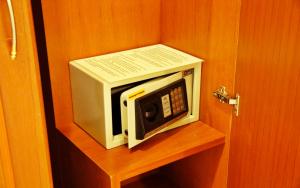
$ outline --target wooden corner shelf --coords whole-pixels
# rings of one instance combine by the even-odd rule
[[[205,124],[199,121],[194,123],[162,133],[153,137],[153,138],[139,146],[130,150],[126,145],[120,146],[116,148],[108,150],[103,147],[93,139],[84,131],[74,124],[71,124],[63,129],[57,129],[71,142],[85,155],[99,167],[109,178],[111,187],[119,187],[121,181],[125,180],[178,160],[222,144],[225,142],[225,138],[224,134]]]

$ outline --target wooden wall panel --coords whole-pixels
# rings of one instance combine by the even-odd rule
[[[122,0],[91,0],[87,1],[67,0],[44,0],[42,3],[49,63],[51,82],[56,122],[56,126],[62,127],[72,122],[72,106],[71,99],[68,62],[74,59],[103,54],[110,52],[158,43],[160,39],[160,0],[127,0],[126,2]]]
[[[299,114],[300,110],[300,50],[300,0],[242,0],[240,30],[237,66],[236,89],[241,95],[241,116],[234,121],[231,139],[229,178],[229,187],[232,188],[262,188],[266,187],[279,188],[300,188],[300,118]]]
[[[186,160],[175,163],[169,167],[168,173],[173,173],[173,180],[184,187],[215,187],[217,188],[226,187],[227,183],[228,158],[229,154],[229,140],[232,117],[232,107],[217,102],[212,95],[213,91],[222,85],[226,86],[231,94],[234,92],[235,66],[237,51],[238,28],[240,4],[240,0],[226,1],[216,0],[212,1],[204,0],[190,0],[186,1],[178,0],[162,0],[162,20],[161,27],[163,43],[187,52],[205,59],[202,72],[201,101],[200,117],[202,121],[224,132],[227,136],[225,147],[218,148],[205,152]]]
[[[52,94],[56,127],[63,129],[68,129],[68,126],[74,126],[73,121],[70,83],[68,62],[74,59],[103,54],[105,53],[143,46],[158,43],[160,39],[160,0],[99,0],[78,1],[76,0],[42,0],[42,7],[45,30]],[[84,183],[89,183],[90,187],[102,187],[109,186],[107,180],[99,168],[95,165],[77,149],[63,138],[54,133],[52,138],[58,146],[54,150],[54,164],[58,170],[55,173],[57,185],[67,187],[84,187]],[[84,172],[85,176],[79,176]]]
[[[211,18],[212,2],[211,0],[190,0],[186,1],[182,0],[162,0],[161,11],[161,41],[165,44],[187,52],[200,57],[207,59],[208,55],[209,41],[209,34]]]

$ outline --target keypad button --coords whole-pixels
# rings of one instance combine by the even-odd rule
[[[170,95],[172,106],[172,110],[174,115],[175,115],[185,110],[183,95],[183,89],[182,87],[179,87],[175,88],[170,91]]]

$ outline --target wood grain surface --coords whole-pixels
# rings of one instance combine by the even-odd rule
[[[15,188],[15,186],[13,170],[11,159],[11,157],[8,141],[7,133],[4,116],[3,112],[3,108],[1,94],[0,97],[0,149],[1,147],[0,154],[0,187],[6,188],[5,187],[11,188]]]
[[[107,150],[89,136],[81,129],[75,125],[70,126],[66,129],[61,131],[65,137],[71,141],[88,159],[92,161],[104,172],[110,177],[112,182],[116,182],[120,184],[121,181],[135,176],[186,157],[213,147],[220,145],[224,143],[224,135],[212,128],[200,122],[198,122],[190,125],[178,128],[158,135],[149,141],[144,143],[141,145],[129,150],[126,145],[118,147],[113,149]]]
[[[1,43],[10,41],[12,34],[11,36],[11,31],[10,18],[8,9],[6,1],[1,1],[0,4],[0,29],[1,27],[0,34],[0,39]]]
[[[64,134],[73,129],[72,107],[70,90],[68,62],[73,59],[106,53],[114,51],[161,42],[168,45],[205,59],[205,63],[203,64],[201,93],[201,120],[216,128],[226,134],[227,138],[225,146],[208,151],[188,160],[183,160],[182,165],[174,164],[174,167],[169,167],[169,171],[174,172],[173,177],[178,185],[186,185],[192,187],[226,187],[227,179],[227,169],[229,150],[229,137],[231,125],[231,108],[217,102],[212,96],[212,92],[220,86],[225,84],[231,95],[234,90],[235,64],[236,58],[240,1],[236,0],[228,2],[217,0],[213,1],[205,0],[188,0],[188,2],[180,0],[152,0],[144,1],[131,0],[126,3],[119,1],[70,1],[66,2],[49,0],[42,2],[50,70],[56,125]],[[189,168],[192,174],[197,174],[196,181],[191,181],[194,176],[180,174],[185,172],[184,168]],[[209,178],[204,169],[211,169]]]
[[[17,45],[17,56],[15,60],[11,60],[10,55],[10,42],[5,43],[1,40],[0,47],[0,89],[3,111],[3,115],[5,122],[5,130],[7,138],[7,144],[6,148],[9,149],[10,157],[10,161],[6,159],[0,163],[11,164],[13,175],[14,185],[19,188],[38,188],[43,187],[48,188],[52,187],[52,183],[51,168],[49,158],[48,144],[46,128],[44,120],[43,101],[41,93],[41,85],[38,68],[38,62],[36,54],[36,50],[31,8],[30,0],[12,0],[17,31],[18,42]],[[6,1],[0,1],[1,5],[0,13],[7,11],[7,7],[2,4]],[[1,15],[0,22],[5,19]],[[1,150],[4,143],[1,142]],[[5,134],[2,129],[0,133]]]
[[[60,172],[59,172],[62,176],[62,180],[58,186],[68,188],[82,188],[86,187],[91,188],[108,188],[113,187],[111,184],[111,180],[108,174],[107,174],[98,166],[94,162],[69,140],[69,139],[59,132],[57,132],[56,139],[59,144],[58,148],[59,148],[58,152],[63,156],[60,161],[61,165]]]
[[[179,49],[200,57],[204,59],[202,72],[200,117],[202,121],[223,132],[227,137],[226,143],[224,147],[215,148],[209,151],[203,152],[192,158],[170,165],[166,173],[171,174],[171,178],[179,185],[186,187],[196,188],[201,187],[214,187],[219,188],[227,186],[228,156],[229,158],[229,142],[232,118],[232,107],[220,103],[212,96],[212,92],[222,85],[226,86],[230,94],[233,94],[235,79],[235,65],[237,53],[238,32],[240,0],[226,1],[216,0],[212,1],[206,0],[190,0],[186,1],[178,0],[163,0],[161,10],[162,18],[161,26],[162,36],[162,43],[166,44]]]
[[[125,4],[123,0],[100,0],[79,1],[73,0],[68,1],[54,0],[44,0],[42,3],[46,37],[52,91],[55,115],[56,126],[65,126],[70,124],[73,120],[71,94],[68,64],[70,60],[103,54],[116,51],[153,44],[159,43],[160,35],[160,0],[127,0]]]
[[[241,97],[241,104],[240,117],[235,119],[232,131],[230,156],[229,183],[229,188],[261,188],[265,187],[280,188],[300,188],[300,182],[300,110],[300,52],[300,0],[288,0],[284,1],[278,0],[242,0],[240,30],[237,66],[236,91],[240,93]]]
[[[77,129],[73,123],[68,62],[73,59],[106,53],[150,44],[159,43],[161,38],[165,40],[165,37],[161,37],[160,32],[171,34],[174,33],[177,41],[177,34],[185,35],[183,26],[178,28],[164,27],[165,31],[161,28],[164,23],[161,23],[161,5],[159,0],[144,1],[131,0],[126,3],[119,1],[71,1],[67,2],[55,1],[43,1],[43,13],[45,25],[50,72],[56,124],[57,128],[63,132],[74,143],[74,138],[70,138],[69,130]],[[197,4],[196,8],[191,11],[192,16],[197,16],[197,20],[190,19],[196,23],[201,23],[201,27],[195,31],[203,34],[198,35],[202,42],[188,43],[186,42],[181,45],[191,44],[197,50],[200,43],[199,55],[208,54],[208,47],[206,43],[208,36],[208,26],[210,22],[210,9],[206,10],[207,7]],[[93,151],[85,151],[86,143],[79,143],[83,140],[81,135],[79,140],[75,139],[79,148],[93,160],[104,154],[97,154],[95,157],[88,153]],[[137,174],[152,168],[150,165],[145,168],[135,172]],[[186,26],[188,30],[193,28],[193,22]],[[194,31],[189,36],[189,41],[193,41]],[[190,18],[188,14],[181,22],[187,21]],[[95,163],[101,166],[109,164],[101,163],[101,165],[97,159]],[[206,1],[209,8],[211,4],[210,1]],[[156,168],[160,164],[166,163],[155,163]],[[182,33],[175,31],[180,28]],[[175,18],[175,24],[180,24]],[[68,168],[64,163],[62,168]],[[186,11],[193,7],[188,6]],[[176,16],[179,20],[181,15]],[[172,23],[171,19],[167,24]],[[202,49],[206,52],[202,54]],[[89,136],[85,132],[85,137]],[[135,174],[129,174],[130,177]],[[109,171],[108,174],[113,174]]]
[[[122,184],[122,188],[179,188],[178,186],[168,179],[168,177],[163,175],[163,174],[158,171],[156,172],[151,172],[148,174],[143,175],[143,177],[140,177],[139,180],[136,180],[129,183],[126,183]]]

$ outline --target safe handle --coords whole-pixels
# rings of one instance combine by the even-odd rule
[[[15,21],[13,8],[11,0],[7,0],[7,4],[9,12],[10,17],[11,29],[12,37],[11,50],[10,55],[12,60],[14,60],[16,58],[17,52],[17,43],[16,26]]]

